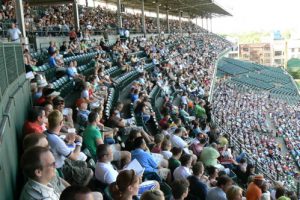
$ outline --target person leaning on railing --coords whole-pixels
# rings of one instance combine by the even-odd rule
[[[17,28],[15,23],[13,23],[12,22],[11,27],[7,32],[8,40],[15,43],[19,43],[20,42],[20,38],[22,35],[21,31]]]

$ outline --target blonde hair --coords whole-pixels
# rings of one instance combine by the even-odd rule
[[[228,190],[226,194],[228,200],[233,200],[235,199],[237,195],[239,195],[240,192],[243,191],[240,187],[234,185],[232,186],[228,189]]]
[[[48,124],[49,130],[51,130],[58,127],[60,124],[61,126],[61,122],[63,121],[63,116],[61,112],[57,110],[54,110],[49,114],[48,119]]]
[[[149,190],[143,193],[143,194],[140,199],[141,200],[165,200],[164,194],[161,190],[155,189],[157,190]]]

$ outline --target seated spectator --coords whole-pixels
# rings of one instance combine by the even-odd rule
[[[131,125],[126,122],[129,122],[125,119],[120,117],[118,117],[118,112],[114,111],[110,113],[112,114],[111,115],[108,120],[108,126],[112,128],[118,128],[125,133],[125,135],[129,134],[131,130],[135,130],[135,129],[140,131],[142,135],[142,136],[148,143],[152,143],[153,140],[153,136],[150,135],[144,131],[142,127],[138,127],[131,124]]]
[[[48,54],[51,56],[52,55],[56,52],[56,43],[54,41],[50,41],[49,44],[48,50]]]
[[[286,192],[287,192],[285,188],[283,187],[279,187],[276,189],[276,193],[275,196],[277,200],[291,200],[287,197]]]
[[[164,194],[161,190],[157,190],[157,189],[155,190],[149,190],[143,193],[143,194],[140,199],[141,200],[165,200],[165,198]]]
[[[99,192],[92,192],[89,188],[77,185],[72,186],[68,187],[61,193],[60,200],[102,200],[103,198],[102,194]]]
[[[87,126],[88,122],[88,117],[90,113],[91,112],[87,109],[88,107],[88,105],[85,99],[81,98],[77,100],[76,103],[78,109],[76,121],[79,126],[82,127],[82,128]]]
[[[66,72],[70,79],[71,78],[77,79],[82,80],[86,79],[85,78],[83,75],[78,73],[77,71],[76,64],[77,66],[76,61],[72,62],[74,61],[71,61],[66,71]]]
[[[269,183],[266,181],[265,180],[262,184],[261,188],[262,192],[261,200],[271,200],[271,195],[269,191]]]
[[[253,182],[251,182],[248,186],[247,190],[246,195],[247,200],[256,200],[261,198],[262,194],[262,192],[261,187],[264,180],[264,179],[263,175],[256,175],[254,178]]]
[[[204,165],[201,163],[203,162],[198,162],[192,166],[193,174],[187,178],[190,184],[189,188],[190,190],[189,194],[191,199],[194,197],[196,197],[201,200],[205,200],[207,195],[208,189],[208,188],[205,182],[204,181],[203,172],[204,174]]]
[[[210,187],[215,187],[217,183],[217,179],[219,175],[219,171],[216,167],[212,166],[208,166],[206,169],[209,177],[208,176],[208,181],[210,182],[208,182]]]
[[[144,139],[142,138],[144,137],[139,137],[135,139],[134,144],[134,149],[131,153],[132,159],[137,159],[141,165],[145,168],[145,173],[152,173],[154,172],[158,174],[162,179],[166,180],[169,176],[169,169],[163,168],[160,166],[158,164],[155,160],[153,156],[148,152],[148,148]]]
[[[132,130],[131,130],[128,137],[125,142],[125,150],[130,151],[134,150],[134,140],[139,137],[142,137],[141,132],[139,130],[135,129],[134,129]]]
[[[30,135],[26,135],[23,141],[23,148],[25,152],[28,149],[35,147],[42,147],[49,148],[48,140],[47,140],[45,135],[43,134],[28,134]],[[55,193],[60,194],[61,194],[64,189],[69,186],[71,185],[62,178],[58,176],[58,174],[57,172],[55,177],[51,179],[50,184],[52,185],[55,192]]]
[[[61,132],[68,133],[69,131],[69,129],[73,129],[74,128],[73,115],[73,110],[70,108],[65,108],[65,102],[63,98],[59,96],[58,96],[54,98],[52,102],[53,103],[53,107],[54,109],[59,111],[63,116],[63,125],[61,131]]]
[[[215,144],[211,144],[210,146],[206,147],[204,147],[202,151],[200,156],[200,160],[202,161],[205,166],[213,166],[219,169],[224,169],[224,167],[222,165],[218,164],[218,160],[217,160],[220,155],[216,148],[218,146]]]
[[[116,181],[109,186],[110,193],[113,199],[116,200],[131,199],[138,194],[139,178],[135,173],[135,171],[133,170],[123,170],[125,171],[121,171],[117,177]]]
[[[183,151],[182,150],[182,149],[177,147],[173,147],[171,151],[173,155],[172,156],[169,160],[169,169],[171,170],[171,174],[173,174],[174,170],[181,165],[181,164],[180,160],[179,160],[181,156]]]
[[[189,183],[188,181],[184,179],[179,179],[181,180],[176,180],[171,184],[172,192],[172,196],[174,200],[183,200],[188,196],[189,190]]]
[[[86,148],[88,148],[95,161],[96,155],[97,146],[104,143],[103,140],[104,138],[102,134],[97,126],[97,123],[100,121],[98,113],[92,112],[88,115],[88,120],[89,124],[86,128],[83,133],[83,141]]]
[[[207,195],[206,200],[217,200],[215,199],[222,200],[227,200],[226,193],[231,186],[232,186],[232,182],[233,182],[231,178],[225,175],[218,177],[217,182],[217,186],[212,188],[209,190]]]
[[[41,107],[33,107],[35,108],[31,108],[29,112],[28,119],[24,124],[23,129],[23,134],[26,135],[32,133],[42,134],[45,130],[45,118],[46,118],[44,109]]]
[[[48,199],[59,200],[59,194],[54,191],[53,187],[49,182],[56,176],[55,165],[55,159],[53,155],[48,148],[36,146],[28,149],[24,153],[21,159],[21,165],[24,172],[28,179],[27,183],[24,186],[19,200],[37,199],[35,200],[42,199]]]
[[[61,67],[60,63],[57,63],[56,58],[57,55],[55,51],[54,53],[51,54],[49,59],[49,63],[48,63],[50,67],[54,68],[58,68]]]
[[[178,167],[174,170],[173,174],[174,180],[186,179],[188,176],[192,175],[191,169],[192,163],[192,156],[188,154],[184,154],[186,155],[181,156],[180,160],[181,164],[182,165]]]
[[[177,147],[182,149],[185,153],[189,154],[190,153],[189,151],[187,142],[185,141],[181,138],[182,136],[182,130],[181,128],[177,128],[174,132],[175,133],[170,136],[170,140],[171,142],[173,147]]]
[[[113,161],[113,152],[112,148],[108,145],[106,144],[102,144],[97,147],[97,161],[95,169],[95,173],[96,179],[100,181],[101,183],[109,185],[110,184],[116,181],[119,172],[112,166],[111,161]],[[146,181],[139,184],[139,190],[138,194],[140,195],[147,190],[157,188],[159,184],[155,181]]]
[[[30,54],[28,49],[25,49],[23,53],[24,63],[26,71],[27,72],[31,71],[35,71],[36,70],[36,66],[37,62],[34,58],[33,60]]]
[[[58,171],[63,174],[67,181],[73,184],[78,184],[87,185],[91,179],[93,175],[93,171],[87,167],[85,161],[77,161],[77,159],[80,155],[82,143],[82,138],[76,134],[75,138],[76,146],[73,152],[60,137],[60,131],[63,125],[63,115],[58,110],[54,110],[53,112],[49,114],[48,119],[48,129],[46,132],[47,138],[52,151],[55,158],[55,165]],[[74,133],[69,133],[72,134]]]
[[[243,190],[239,187],[234,185],[230,187],[226,193],[227,199],[230,200],[243,200]]]
[[[171,141],[168,139],[166,137],[162,143],[161,148],[162,151],[161,152],[162,156],[163,154],[164,159],[169,160],[172,156],[173,155],[171,151],[172,147]]]
[[[161,153],[161,149],[162,151],[161,147],[162,143],[164,140],[164,135],[160,134],[156,134],[154,137],[154,145],[151,150],[152,153]]]

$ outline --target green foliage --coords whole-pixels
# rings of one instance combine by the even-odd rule
[[[270,33],[266,32],[248,32],[250,33],[236,34],[228,34],[227,36],[235,38],[238,38],[240,43],[242,44],[259,43],[260,43],[262,37],[270,36]]]

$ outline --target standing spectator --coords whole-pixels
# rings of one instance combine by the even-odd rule
[[[12,42],[16,43],[20,43],[20,38],[22,35],[21,31],[17,28],[15,23],[13,23],[12,22],[11,27],[12,28],[7,31],[8,37],[8,39]]]
[[[42,147],[36,146],[38,147],[33,147],[28,149],[23,155],[21,161],[21,165],[23,169],[24,173],[28,178],[27,182],[23,188],[21,195],[20,200],[29,200],[27,199],[37,200],[41,199],[58,200],[59,198],[59,194],[55,192],[50,182],[56,175],[55,170],[55,159],[53,155],[48,148]]]
[[[254,178],[253,182],[251,182],[248,186],[247,190],[246,195],[247,200],[259,200],[261,198],[262,194],[261,188],[259,187],[261,187],[264,180],[264,179],[263,175],[256,175]]]
[[[217,187],[215,187],[209,190],[206,200],[227,200],[226,193],[231,186],[232,184],[232,179],[229,177],[225,175],[221,176],[220,176],[217,181]]]

